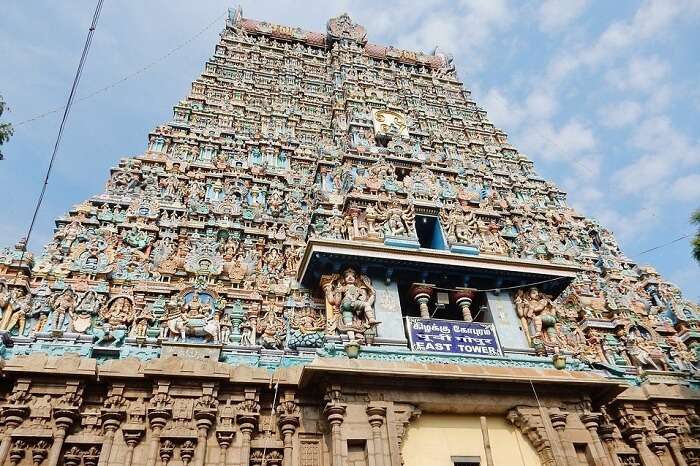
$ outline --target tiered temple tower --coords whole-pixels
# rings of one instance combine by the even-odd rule
[[[331,19],[324,34],[247,19],[233,10],[212,56],[169,122],[153,130],[144,154],[123,160],[111,172],[104,192],[85,201],[57,220],[54,238],[36,258],[22,244],[0,251],[1,406],[0,466],[282,465],[316,466],[535,465],[700,465],[697,359],[700,350],[699,309],[652,269],[627,259],[608,230],[567,206],[564,192],[535,173],[532,162],[508,143],[506,135],[491,124],[458,79],[450,56],[437,50],[430,55],[368,43],[364,28],[345,15]]]

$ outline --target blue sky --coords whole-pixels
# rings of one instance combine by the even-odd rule
[[[328,18],[345,11],[366,27],[371,42],[430,52],[436,44],[454,54],[460,76],[494,124],[507,132],[513,145],[533,159],[539,172],[569,192],[569,202],[585,215],[597,218],[616,233],[628,257],[652,265],[694,300],[700,300],[700,266],[690,258],[689,238],[645,254],[639,253],[694,231],[687,221],[692,210],[700,206],[700,48],[700,0],[627,1],[557,0],[535,1],[339,1],[313,1],[241,2],[246,17],[322,31]],[[153,0],[144,2],[106,1],[78,93],[79,99],[156,61],[150,68],[74,106],[30,247],[38,252],[51,236],[54,218],[91,195],[102,192],[110,168],[121,158],[137,155],[145,149],[148,130],[170,118],[172,106],[187,94],[191,82],[201,71],[223,27],[225,10],[236,4],[226,1]],[[96,1],[59,2],[11,0],[4,2],[0,25],[0,90],[12,111],[6,120],[18,123],[64,104]],[[26,231],[57,130],[60,113],[17,126],[15,135],[3,151],[7,159],[0,163],[0,244],[13,244]],[[184,46],[163,59],[168,52],[185,42]]]

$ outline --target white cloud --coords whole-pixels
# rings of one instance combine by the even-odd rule
[[[604,107],[599,111],[600,123],[605,126],[611,128],[618,128],[630,125],[638,120],[642,113],[642,106],[638,103],[634,101],[623,101],[611,104]]]
[[[558,160],[568,160],[579,154],[592,149],[596,146],[596,139],[592,129],[588,126],[576,120],[571,120],[561,127],[556,129],[550,122],[539,122],[524,127],[520,138],[522,146],[534,157],[549,161]]]
[[[614,174],[614,178],[623,193],[644,197],[664,197],[668,188],[668,179],[686,172],[688,168],[700,163],[700,144],[691,140],[685,135],[672,126],[670,119],[664,116],[656,116],[642,121],[637,127],[630,142],[635,147],[644,151],[646,155],[621,168]],[[684,180],[678,187],[677,194],[679,198],[690,195],[693,191]]]
[[[611,70],[606,74],[606,78],[609,83],[621,90],[648,91],[655,89],[666,76],[669,70],[669,64],[662,60],[657,56],[650,56],[646,57],[638,56],[631,59],[624,68]]]
[[[649,192],[655,192],[649,188],[654,187],[662,180],[670,176],[673,172],[673,164],[670,159],[657,157],[656,154],[649,154],[642,157],[627,165],[619,170],[614,174],[613,179],[617,184],[623,193],[629,194],[633,194],[641,196]]]
[[[526,102],[527,112],[529,117],[546,119],[552,116],[556,111],[558,107],[558,103],[554,96],[551,92],[540,89],[536,89],[528,95]]]
[[[657,209],[654,204],[649,204],[648,208],[624,211],[616,208],[605,207],[595,208],[592,213],[599,221],[614,233],[618,240],[624,242],[638,239],[644,234],[654,229],[658,221],[655,217],[654,211]]]
[[[499,127],[510,129],[517,127],[522,121],[524,114],[521,107],[509,101],[507,97],[498,89],[493,88],[489,90],[485,96],[480,100],[487,112],[489,120]]]
[[[430,51],[437,45],[447,51],[456,53],[461,44],[468,44],[470,51],[464,49],[459,51],[461,55],[467,55],[472,59],[470,55],[492,38],[494,31],[507,27],[514,19],[515,9],[510,7],[507,0],[493,0],[486,2],[475,0],[462,0],[456,10],[448,14],[440,9],[429,14],[426,9],[426,15],[413,30],[398,36],[397,42],[400,47],[415,50]]]
[[[663,0],[647,0],[639,8],[630,20],[613,22],[591,45],[580,45],[577,50],[566,49],[564,54],[558,56],[551,60],[548,67],[547,76],[550,82],[557,83],[580,67],[595,67],[611,59],[623,50],[630,48],[652,38],[657,40],[663,37],[663,33],[680,17],[687,17],[697,14],[700,10],[699,2],[695,0],[681,0],[670,2]]]
[[[521,105],[510,100],[501,89],[492,88],[479,101],[487,112],[489,118],[495,125],[512,131],[518,128],[525,119],[533,121],[542,121],[546,120],[555,114],[559,106],[558,102],[553,94],[545,90],[539,89],[534,90],[525,98],[525,102]]]
[[[661,158],[668,159],[674,162],[687,163],[695,164],[700,163],[700,141],[692,141],[684,134],[672,126],[671,120],[666,116],[661,115],[645,119],[637,128],[632,139],[632,144],[636,147],[641,149],[652,150]]]
[[[682,201],[693,201],[698,202],[700,199],[700,173],[696,173],[681,177],[675,180],[670,189],[670,195],[677,200]]]
[[[588,2],[587,0],[546,0],[540,5],[539,12],[539,25],[541,30],[548,33],[557,32],[563,29],[582,13]]]

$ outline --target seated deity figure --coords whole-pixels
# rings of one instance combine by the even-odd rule
[[[283,319],[277,315],[275,309],[270,309],[265,314],[257,323],[257,331],[259,334],[257,340],[257,344],[264,348],[271,349],[282,349],[283,345],[283,341],[285,337],[286,327]]]
[[[192,298],[189,302],[184,305],[184,313],[188,319],[202,319],[207,317],[209,312],[205,309],[206,303],[204,302],[200,293],[195,292],[194,296]]]
[[[415,212],[412,204],[409,204],[405,209],[398,200],[393,200],[387,207],[377,204],[377,211],[384,222],[383,227],[384,235],[396,237],[405,236],[415,236]]]
[[[477,221],[473,214],[462,207],[457,207],[449,211],[443,209],[440,213],[440,219],[445,227],[449,243],[456,243],[473,244],[477,241],[478,229]]]
[[[351,341],[364,338],[365,333],[380,323],[375,319],[373,306],[376,294],[368,277],[357,273],[354,269],[348,268],[342,274],[321,277],[321,286],[325,293],[328,319],[328,330],[347,334]]]

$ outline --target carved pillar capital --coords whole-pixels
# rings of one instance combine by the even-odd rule
[[[579,416],[581,421],[588,430],[594,429],[593,430],[597,431],[600,425],[602,418],[602,413],[590,413],[584,413]]]
[[[472,317],[470,308],[471,304],[474,299],[476,295],[477,290],[472,288],[460,288],[455,290],[450,293],[452,301],[458,306],[462,313],[463,319],[468,322],[472,322]]]
[[[144,435],[145,431],[145,426],[138,424],[124,424],[121,429],[122,433],[125,443],[129,446],[135,447],[139,442]]]
[[[430,314],[428,304],[435,291],[434,285],[422,283],[413,283],[409,289],[409,295],[414,302],[418,305],[421,317],[422,318],[429,318]]]
[[[8,427],[14,429],[20,425],[28,415],[30,410],[29,405],[25,404],[6,404],[1,407],[1,415],[3,423]]]
[[[158,430],[162,430],[170,419],[173,411],[169,408],[149,408],[147,411],[147,417],[151,428]]]
[[[544,466],[555,466],[556,462],[552,448],[551,442],[547,435],[545,427],[537,409],[523,406],[516,406],[508,411],[506,418],[526,436],[538,453],[541,461]]]
[[[194,409],[194,418],[198,429],[208,431],[214,423],[216,419],[216,409],[209,408],[205,409]]]
[[[53,410],[53,415],[54,423],[58,429],[63,430],[64,432],[70,429],[74,423],[80,416],[78,408],[73,406],[58,405]]]
[[[235,432],[231,430],[232,431],[225,431],[217,430],[216,433],[217,442],[221,448],[225,449],[229,448],[232,443],[235,436]]]
[[[331,426],[339,425],[343,422],[346,411],[346,405],[337,403],[335,402],[327,403],[324,409],[324,414],[328,421]]]
[[[554,429],[560,432],[564,430],[566,426],[566,421],[569,413],[562,411],[558,410],[554,410],[549,413],[550,421]]]
[[[372,427],[381,427],[385,420],[386,412],[386,408],[379,406],[373,406],[371,405],[366,408],[366,412],[368,416],[368,421]]]
[[[126,415],[125,410],[121,409],[107,408],[109,409],[101,409],[101,419],[103,428],[107,431],[116,431],[121,423],[125,419]]]

